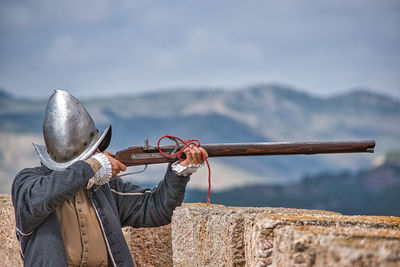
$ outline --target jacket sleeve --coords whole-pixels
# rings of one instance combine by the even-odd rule
[[[83,161],[77,161],[65,170],[61,171],[49,171],[44,166],[36,168],[28,168],[21,171],[15,178],[12,187],[12,196],[13,204],[15,209],[16,223],[18,230],[25,234],[29,233],[32,231],[46,219],[49,214],[55,210],[57,206],[62,204],[66,200],[71,198],[82,188],[87,185],[89,179],[94,175],[90,165]]]
[[[173,211],[176,207],[181,205],[184,199],[186,185],[191,177],[187,176],[178,176],[172,171],[171,172],[170,164],[163,180],[154,188],[152,190],[143,188],[128,182],[123,182],[121,178],[116,179],[111,182],[111,190],[117,203],[118,211],[121,223],[122,226],[143,227],[152,227],[164,225],[170,223]]]

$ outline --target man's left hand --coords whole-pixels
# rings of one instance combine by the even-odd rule
[[[203,163],[208,156],[208,154],[206,150],[204,148],[195,146],[196,145],[190,145],[190,146],[186,148],[183,152],[185,153],[186,157],[186,159],[185,159],[179,163],[180,165],[185,166],[189,165],[190,164],[199,164],[199,165],[203,164]]]

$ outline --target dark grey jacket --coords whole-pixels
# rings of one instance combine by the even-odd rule
[[[21,253],[25,266],[67,266],[65,251],[58,219],[56,211],[56,207],[62,204],[66,200],[71,198],[81,189],[87,185],[88,181],[94,174],[90,166],[85,161],[78,161],[64,171],[52,171],[45,167],[29,168],[22,170],[15,178],[12,188],[12,198],[15,210],[17,236],[21,247]],[[99,187],[95,186],[89,191],[89,197],[92,203],[99,221],[108,251],[110,265],[119,266],[134,266],[133,260],[121,230],[123,226],[142,227],[148,227],[164,225],[170,223],[173,210],[183,202],[186,187],[189,177],[178,176],[168,168],[167,174],[158,186],[151,190],[142,188],[118,178],[113,180],[108,184]]]

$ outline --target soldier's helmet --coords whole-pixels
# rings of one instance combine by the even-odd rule
[[[79,101],[65,90],[56,90],[49,99],[44,116],[43,129],[43,134],[45,146],[33,144],[41,162],[47,167],[52,170],[61,170],[65,169],[77,161],[87,159],[98,147],[102,152],[106,149],[110,142],[111,136],[111,124],[100,134],[97,129],[93,120],[87,111]]]

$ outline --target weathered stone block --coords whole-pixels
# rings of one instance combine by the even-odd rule
[[[159,227],[151,228],[137,228],[127,227],[123,229],[124,235],[129,247],[135,263],[135,266],[161,266],[159,267],[168,266],[172,266],[172,255],[171,232],[171,226],[169,225]]]
[[[332,262],[328,258],[326,253],[322,258],[327,262],[321,263],[320,257],[316,257],[321,254],[322,245],[314,240],[326,233],[340,233],[344,236],[358,235],[362,232],[371,233],[370,238],[375,238],[379,237],[381,244],[388,243],[383,239],[383,233],[400,234],[399,223],[400,225],[400,218],[396,217],[372,216],[346,216],[336,213],[327,213],[319,211],[313,211],[305,213],[302,211],[296,212],[283,210],[282,212],[276,213],[260,213],[255,216],[253,222],[248,224],[246,235],[252,239],[252,242],[248,242],[246,247],[247,263],[248,266],[326,266],[336,265]],[[300,227],[315,229],[315,236],[311,236],[306,234],[301,235],[298,231],[297,241],[295,242],[291,239],[284,239],[288,237],[287,232],[293,231]],[[359,247],[361,252],[364,248],[356,244],[356,239],[349,239],[352,243],[354,240],[354,247]],[[379,261],[372,258],[367,258],[371,264]],[[361,242],[368,242],[369,239],[364,235]],[[400,244],[400,239],[396,238],[392,244]],[[393,246],[392,254],[396,255],[396,246]],[[307,249],[307,254],[303,253],[297,253]],[[317,233],[316,229],[321,229]],[[289,255],[292,257],[288,260]]]
[[[21,259],[19,249],[19,245],[18,241],[16,237],[15,226],[15,221],[14,210],[12,204],[10,195],[4,195],[0,194],[0,248],[1,246],[0,252],[1,266],[23,266],[23,263]]]
[[[244,228],[244,219],[242,215],[234,210],[224,209],[218,209],[216,205],[208,206],[201,204],[187,204],[175,210],[171,229],[173,241],[173,260],[175,266],[244,266],[246,262],[244,252],[244,238],[243,234]]]
[[[275,239],[274,240],[275,251],[273,259],[274,266],[343,266],[385,266],[389,267],[400,266],[400,231],[392,229],[349,228],[314,226],[283,226],[274,230]]]

